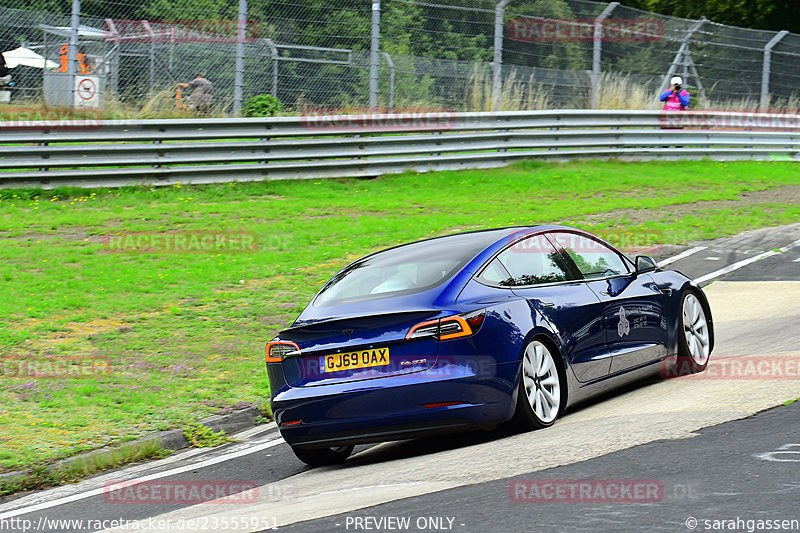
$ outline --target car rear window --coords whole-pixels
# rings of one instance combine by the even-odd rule
[[[314,306],[329,306],[361,301],[379,299],[425,291],[442,284],[452,277],[482,250],[498,237],[491,232],[481,233],[461,234],[404,245],[377,253],[357,261],[335,276],[314,300]]]

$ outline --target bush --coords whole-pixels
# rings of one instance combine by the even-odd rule
[[[245,117],[266,117],[275,116],[278,112],[282,111],[284,107],[279,99],[268,94],[263,94],[246,99],[243,105],[241,114]]]

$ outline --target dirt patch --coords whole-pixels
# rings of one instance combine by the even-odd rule
[[[71,227],[55,230],[51,233],[26,233],[15,237],[8,236],[7,238],[36,241],[60,238],[65,241],[79,241],[95,243],[103,243],[106,236],[102,235],[90,234],[87,232],[92,228],[84,227]],[[10,232],[0,232],[0,234],[7,234]]]
[[[637,209],[629,208],[614,210],[606,212],[565,219],[562,223],[566,223],[578,219],[595,224],[618,219],[624,219],[633,224],[641,224],[668,216],[680,218],[687,215],[710,209],[727,209],[747,206],[754,204],[800,204],[800,186],[787,186],[757,191],[747,191],[739,194],[736,200],[724,200],[702,201],[669,205],[656,209]]]

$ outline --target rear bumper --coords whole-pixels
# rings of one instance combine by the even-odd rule
[[[288,387],[276,393],[272,400],[272,409],[281,434],[290,445],[327,446],[397,440],[494,424],[506,421],[513,415],[516,363],[493,365],[492,371],[469,375],[443,375],[435,370],[420,372],[410,375],[367,380],[343,384],[296,388]],[[453,405],[425,407],[444,402],[459,402]]]

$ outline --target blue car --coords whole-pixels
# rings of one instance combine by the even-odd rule
[[[521,430],[550,427],[564,410],[588,398],[654,374],[675,375],[705,370],[715,340],[709,303],[699,285],[677,271],[659,269],[653,259],[641,255],[632,260],[600,238],[582,230],[561,226],[534,226],[463,232],[402,245],[368,255],[343,268],[323,287],[294,323],[266,345],[266,367],[271,389],[271,406],[280,432],[300,460],[314,466],[346,461],[355,444],[396,440],[472,428],[490,429],[507,422]]]

